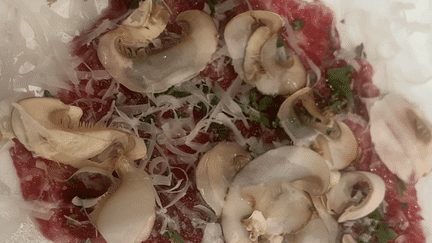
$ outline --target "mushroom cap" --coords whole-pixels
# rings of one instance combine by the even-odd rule
[[[234,143],[228,142],[221,142],[212,149],[203,155],[196,169],[196,179],[197,187],[203,197],[215,212],[217,216],[220,216],[224,202],[225,197],[227,190],[231,183],[234,176],[240,169],[244,167],[249,160],[249,156],[244,149]]]
[[[326,193],[327,199],[327,208],[335,213],[339,215],[338,222],[344,222],[350,220],[354,220],[365,216],[372,212],[380,205],[384,198],[385,192],[385,185],[383,180],[378,176],[369,172],[357,171],[355,172],[349,172],[343,173],[338,184],[333,187]]]
[[[372,141],[376,150],[382,161],[386,165],[388,169],[394,173],[405,182],[417,181],[421,177],[429,173],[432,169],[432,144],[431,140],[432,136],[431,126],[421,113],[414,106],[398,95],[392,94],[388,94],[374,104],[371,108],[370,113],[371,135]]]

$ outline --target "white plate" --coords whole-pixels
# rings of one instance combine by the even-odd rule
[[[399,93],[418,106],[426,115],[428,119],[432,121],[432,66],[432,41],[431,29],[432,19],[430,14],[432,10],[432,5],[429,0],[361,0],[323,0],[332,7],[338,20],[337,25],[340,34],[343,48],[351,49],[360,44],[364,44],[368,59],[375,68],[374,82],[385,92],[390,91]],[[14,23],[8,20],[7,16],[23,14],[26,21],[17,25],[27,39],[27,45],[31,46],[35,38],[41,42],[39,33],[58,33],[52,30],[64,30],[69,35],[63,35],[62,39],[66,41],[74,35],[75,31],[87,28],[92,24],[92,17],[85,22],[79,20],[77,11],[68,12],[70,8],[77,10],[81,9],[85,16],[94,16],[98,12],[107,5],[107,0],[97,0],[96,6],[93,0],[82,1],[58,0],[50,9],[45,6],[46,0],[0,0],[0,28],[10,28]],[[47,242],[35,228],[28,215],[27,205],[21,199],[18,185],[18,181],[10,161],[7,157],[7,149],[0,153],[0,218],[0,238],[10,242]],[[427,242],[432,242],[432,208],[427,206],[432,199],[432,176],[430,175],[417,183],[419,202],[423,209],[421,213],[425,220],[423,224],[427,238]],[[62,72],[68,72],[62,65],[62,58],[66,64],[74,61],[63,57],[69,52],[64,44],[53,47],[47,46],[35,52],[45,54],[39,57],[51,66],[46,70],[58,70],[63,68]],[[1,51],[5,47],[0,36],[0,81],[5,85],[9,81],[4,79],[5,67],[8,59]],[[39,85],[31,82],[31,79],[23,79],[13,87],[29,90],[28,84]],[[11,88],[2,87],[0,94],[0,101],[11,97]],[[56,76],[48,71],[43,76],[45,82],[56,81]],[[51,13],[53,9],[62,16],[68,20]],[[46,59],[50,56],[60,57],[60,61],[54,58]],[[28,71],[32,69],[31,65],[26,67]],[[37,28],[35,32],[29,27]],[[3,115],[0,111],[0,120]]]

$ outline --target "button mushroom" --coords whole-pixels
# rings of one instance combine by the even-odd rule
[[[29,150],[34,152],[38,156],[70,165],[77,168],[81,168],[85,166],[108,168],[109,164],[101,164],[87,159],[98,155],[110,148],[119,144],[123,147],[128,158],[133,160],[141,158],[146,155],[146,147],[142,139],[114,128],[101,127],[89,124],[83,124],[79,122],[83,111],[78,107],[66,105],[59,100],[52,98],[28,98],[13,104],[14,108],[11,116],[13,132],[21,143]]]
[[[118,81],[131,90],[139,92],[163,92],[173,85],[186,81],[195,76],[206,67],[217,47],[218,41],[218,33],[212,18],[204,12],[196,10],[190,10],[180,13],[175,20],[182,28],[182,35],[180,39],[172,41],[159,50],[151,49],[147,44],[157,37],[164,30],[168,20],[168,14],[162,5],[156,5],[155,9],[147,6],[153,1],[147,0],[121,25],[116,29],[107,33],[100,38],[98,49],[98,57],[108,72]]]
[[[375,210],[380,205],[384,198],[385,192],[385,185],[383,180],[378,176],[369,172],[358,171],[356,172],[349,172],[343,173],[339,183],[333,187],[326,193],[327,201],[327,208],[332,212],[338,216],[338,222],[345,222],[345,221],[358,219],[367,215]]]
[[[277,45],[278,33],[284,25],[284,20],[278,15],[270,11],[249,11],[238,15],[231,20],[226,27],[224,35],[228,50],[233,60],[233,65],[236,72],[248,83],[257,87],[259,91],[265,94],[290,94],[305,86],[306,82],[306,74],[305,69],[297,55],[294,55],[285,60],[278,60],[277,53]]]
[[[155,213],[155,200],[154,189],[151,180],[146,172],[133,166],[126,157],[121,156],[116,162],[116,170],[120,178],[102,197],[91,214],[91,220],[101,234],[108,243],[126,242],[135,243],[141,242],[147,239],[152,231],[156,216]]]
[[[215,212],[217,216],[220,216],[224,202],[224,199],[228,188],[231,183],[234,176],[237,172],[247,164],[249,160],[249,156],[246,151],[236,144],[229,142],[221,142],[212,149],[203,155],[196,169],[196,181],[198,189],[205,200]]]
[[[374,104],[371,108],[370,113],[371,135],[372,141],[376,150],[382,161],[389,169],[405,182],[417,181],[420,177],[424,176],[432,170],[432,135],[431,126],[421,113],[414,106],[398,95],[392,94],[388,94]]]
[[[344,123],[337,120],[331,112],[321,112],[318,108],[313,97],[311,88],[305,87],[287,98],[281,106],[278,112],[278,116],[284,129],[287,133],[297,145],[312,145],[312,148],[326,159],[331,170],[336,171],[344,168],[357,158],[359,147],[356,139],[350,128]],[[294,107],[300,101],[302,105],[307,110],[307,114],[296,114]]]
[[[324,159],[312,150],[300,147],[284,146],[267,152],[248,163],[235,177],[228,191],[222,213],[222,226],[226,242],[252,242],[257,234],[268,239],[280,240],[283,235],[299,230],[309,221],[313,212],[313,208],[310,195],[321,195],[327,190],[330,178],[328,167]],[[254,222],[261,225],[253,226]],[[253,211],[258,211],[253,215]],[[254,216],[248,219],[250,215]]]

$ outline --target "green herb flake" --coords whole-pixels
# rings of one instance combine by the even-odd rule
[[[53,97],[51,93],[47,90],[44,90],[43,95],[43,97]]]
[[[210,101],[210,103],[212,106],[216,106],[220,101],[220,98],[215,95]]]
[[[387,243],[395,240],[397,237],[398,236],[396,232],[390,228],[388,224],[383,222],[381,222],[377,225],[375,234],[377,238],[379,243]]]
[[[210,11],[211,11],[210,16],[213,17],[215,13],[215,9],[218,2],[218,0],[208,0],[207,3],[208,7],[209,5]]]
[[[220,140],[224,140],[226,139],[228,135],[228,131],[225,125],[214,122],[213,121],[210,125],[210,129],[214,131],[217,135],[217,138]]]
[[[171,242],[176,243],[184,243],[184,241],[181,235],[175,231],[171,230],[166,230],[164,234],[162,235],[165,237],[171,239]]]
[[[398,181],[396,185],[396,190],[399,196],[402,197],[403,197],[407,188],[406,187],[405,183],[400,179],[398,179]]]
[[[366,217],[373,219],[374,219],[378,221],[382,219],[384,217],[383,213],[382,213],[380,208],[377,208],[376,210],[371,213]]]
[[[295,19],[292,25],[292,29],[295,31],[298,31],[302,29],[305,23],[302,19]]]
[[[140,3],[143,0],[127,0],[125,4],[126,4],[126,8],[129,9],[136,9],[138,8]]]
[[[400,205],[403,210],[407,209],[408,205],[407,203],[401,202],[400,201]]]
[[[330,87],[336,95],[341,95],[347,98],[348,105],[350,108],[354,108],[354,100],[350,86],[351,74],[352,76],[353,68],[349,65],[344,67],[338,68],[332,68],[327,70],[327,81]]]
[[[155,114],[151,113],[153,114],[150,114],[141,119],[143,122],[150,124],[153,122],[155,122]]]
[[[286,44],[284,40],[282,38],[278,37],[277,39],[276,46],[278,48],[287,46],[286,45]]]
[[[177,87],[171,86],[167,91],[160,93],[159,93],[155,95],[156,97],[160,95],[167,95],[174,96],[176,98],[183,98],[191,95],[191,93],[187,91],[181,91],[176,88]]]

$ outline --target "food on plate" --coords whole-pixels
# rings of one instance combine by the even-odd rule
[[[342,242],[425,242],[414,183],[430,170],[430,125],[414,105],[398,96],[380,91],[372,81],[373,70],[367,58],[368,49],[361,45],[353,50],[342,48],[332,10],[320,1],[282,0],[261,1],[248,0],[195,1],[191,0],[139,1],[112,0],[98,12],[88,5],[100,6],[91,0],[71,4],[70,18],[92,24],[70,32],[69,52],[61,52],[65,36],[59,36],[45,24],[51,21],[31,22],[38,38],[44,32],[55,53],[64,53],[66,60],[56,56],[66,74],[57,77],[55,85],[39,88],[35,94],[0,102],[2,142],[9,139],[4,148],[9,153],[20,184],[22,198],[36,225],[44,238],[56,242]],[[21,73],[31,80],[49,65],[51,59],[44,58],[42,64]],[[36,37],[35,47],[28,47],[28,57],[34,57],[49,45]],[[61,20],[47,5],[41,9],[57,22]],[[389,152],[396,148],[405,149],[396,162]],[[21,54],[16,57],[17,63],[23,63]],[[96,17],[89,21],[89,11]],[[400,171],[406,164],[410,170]]]

